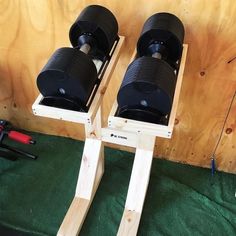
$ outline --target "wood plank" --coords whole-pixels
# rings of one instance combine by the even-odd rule
[[[100,140],[92,139],[87,138],[86,140],[80,168],[75,197],[74,198],[60,227],[57,234],[59,236],[73,236],[78,235],[86,216],[100,182],[104,171],[104,148]]]
[[[40,93],[39,95],[32,106],[32,110],[34,115],[39,116],[55,119],[73,122],[78,123],[85,124],[89,122],[92,123],[91,118],[88,113],[69,110],[53,107],[42,105],[40,103],[43,98],[43,97]]]
[[[165,138],[171,138],[172,131],[170,127],[162,125],[149,123],[135,120],[118,117],[114,116],[115,115],[110,114],[108,118],[108,126],[109,128],[118,129],[118,130],[144,134],[149,135],[157,136]],[[112,112],[117,110],[117,102],[115,101],[112,108]]]
[[[137,233],[139,224],[141,217],[141,213],[140,213],[133,211],[125,209],[123,214],[121,222],[122,222],[120,226],[118,231],[117,236],[135,236]]]
[[[173,131],[176,115],[179,102],[179,98],[181,90],[182,83],[183,79],[185,66],[186,62],[188,46],[189,45],[185,44],[183,46],[183,50],[181,58],[181,62],[178,73],[177,80],[174,97],[169,120],[168,125],[169,128]],[[172,135],[172,132],[171,133]]]
[[[136,235],[137,232],[145,198],[147,189],[149,182],[151,168],[153,156],[153,152],[155,140],[155,136],[140,135],[137,146],[131,176],[125,205],[125,209],[121,221],[118,232],[118,236],[125,235]]]
[[[101,140],[91,139],[87,138],[85,142],[84,149],[82,157],[80,169],[78,179],[76,190],[76,196],[81,198],[90,199],[91,199],[94,189],[96,175],[99,162],[102,145],[102,141]]]
[[[86,138],[97,139],[101,139],[101,135],[102,119],[102,103],[97,111],[96,115],[91,124],[89,121],[86,125],[85,123],[85,134]]]
[[[91,203],[91,201],[90,200],[77,197],[74,197],[74,198],[66,215],[63,222],[60,227],[59,232],[58,230],[57,236],[73,236],[77,235],[81,228],[87,214],[87,212]]]
[[[135,155],[135,158],[132,170],[131,177],[129,185],[128,193],[125,205],[126,209],[137,212],[141,213],[148,184],[149,180],[151,167],[153,156],[153,151],[148,150],[144,150],[137,148]]]
[[[81,163],[79,173],[76,189],[75,196],[67,213],[60,227],[57,235],[63,235],[74,236],[79,234],[81,228],[88,211],[91,204],[104,172],[104,145],[101,140],[101,122],[102,106],[100,106],[92,123],[85,124],[85,130],[86,138]]]
[[[137,145],[137,134],[135,133],[125,131],[117,130],[119,129],[106,128],[102,128],[102,141],[105,142],[109,143],[116,144],[129,147],[136,147]]]
[[[151,136],[143,135],[139,137],[138,144],[136,150],[135,157],[132,170],[129,186],[126,202],[125,207],[129,210],[135,211],[141,213],[148,184],[149,180],[150,172],[153,156],[153,152],[155,140],[155,137]]]

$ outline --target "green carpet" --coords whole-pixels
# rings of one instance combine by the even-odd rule
[[[13,162],[0,158],[0,225],[19,230],[33,236],[55,235],[74,195],[83,147],[83,143],[70,139],[33,133],[33,137],[37,140],[37,145],[33,146],[16,145],[40,156],[37,161],[23,159]],[[155,159],[153,163],[150,182],[139,229],[138,235],[223,235],[236,235],[236,175],[219,172],[212,178],[209,170]],[[106,148],[105,153],[105,172],[100,185],[81,231],[81,235],[101,235],[105,236],[116,235],[122,215],[125,202],[134,154]]]

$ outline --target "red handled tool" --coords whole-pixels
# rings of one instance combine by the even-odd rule
[[[34,144],[36,143],[32,138],[31,136],[27,135],[17,131],[12,130],[10,123],[5,120],[0,120],[0,156],[4,158],[12,160],[16,160],[18,158],[11,154],[15,153],[18,154],[19,154],[22,156],[28,157],[32,159],[36,159],[38,157],[34,155],[16,148],[11,147],[5,144],[3,144],[3,140],[6,136],[7,137],[17,142],[19,142],[25,144]]]
[[[11,139],[24,144],[35,144],[35,141],[33,141],[31,136],[15,131],[9,131],[8,133],[8,137]]]

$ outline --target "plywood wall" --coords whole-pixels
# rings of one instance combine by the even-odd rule
[[[100,4],[109,8],[116,16],[120,25],[119,34],[126,36],[126,42],[104,101],[105,114],[108,114],[130,58],[144,21],[153,13],[165,11],[176,14],[184,23],[186,31],[185,43],[189,43],[189,49],[174,133],[172,140],[157,139],[155,152],[158,156],[175,161],[206,167],[210,166],[210,158],[219,139],[226,115],[236,89],[236,38],[236,4],[234,0],[181,0],[177,1],[169,0],[129,0],[125,1],[111,0],[90,1],[86,0],[0,0],[0,110],[1,118],[9,119],[17,126],[30,130],[82,139],[84,134],[81,126],[70,123],[35,117],[31,114],[31,106],[38,94],[35,82],[36,76],[49,57],[56,48],[69,45],[68,32],[70,26],[82,9],[89,4]],[[219,170],[236,173],[236,123],[235,119],[236,115],[235,102],[233,102],[216,153],[216,159]]]

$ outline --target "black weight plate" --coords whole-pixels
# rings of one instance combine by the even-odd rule
[[[51,96],[48,96],[44,97],[40,103],[40,104],[53,107],[57,107],[58,108],[71,110],[83,112],[87,112],[87,107],[77,101],[64,97]]]
[[[53,54],[38,76],[37,79],[37,85],[39,90],[44,97],[49,96],[59,96],[63,97],[77,100],[82,103],[86,105],[88,99],[97,80],[97,71],[95,66],[92,60],[85,54],[77,49],[71,48],[60,48]]]
[[[164,61],[155,58],[149,57],[140,57],[131,63],[128,68],[126,72],[125,76],[118,93],[117,98],[119,108],[130,106],[139,106],[141,110],[144,106],[158,111],[165,116],[165,115],[169,113],[171,109],[174,92],[175,91],[176,77],[174,71],[170,65]]]
[[[85,8],[78,17],[75,22],[72,26],[69,34],[71,43],[73,47],[82,46],[77,44],[79,43],[78,39],[80,35],[87,34],[91,35],[95,39],[97,48],[106,54],[110,54],[109,53],[114,43],[118,36],[118,24],[116,19],[112,12],[106,8],[102,6],[96,5],[92,5]]]
[[[157,43],[161,43],[168,51],[168,60],[175,62],[180,59],[182,51],[182,46],[184,38],[184,27],[181,21],[175,15],[168,13],[157,13],[148,18],[144,25],[139,39],[137,45],[137,49],[139,56],[149,55],[148,49],[149,50],[150,45]]]
[[[154,110],[149,107],[141,107],[140,109],[140,106],[129,106],[127,107],[123,107],[118,109],[116,116],[125,118],[130,119],[134,119],[139,121],[143,121],[151,123],[162,124],[166,125],[168,120],[158,111]]]

